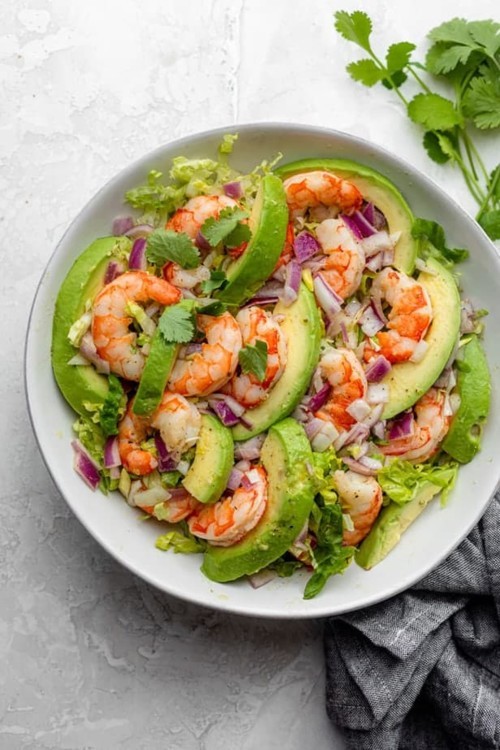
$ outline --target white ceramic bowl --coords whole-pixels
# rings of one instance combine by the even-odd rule
[[[449,554],[481,517],[499,481],[500,420],[496,416],[500,390],[500,346],[497,339],[500,328],[500,261],[494,247],[476,223],[428,178],[394,155],[366,141],[339,132],[305,126],[278,123],[234,126],[190,136],[161,147],[124,169],[101,190],[77,216],[58,245],[43,276],[34,301],[27,338],[25,366],[27,394],[33,427],[50,474],[73,511],[93,536],[114,557],[139,576],[170,594],[215,608],[257,616],[291,618],[326,616],[360,608],[387,598],[414,584]],[[480,454],[459,472],[459,479],[446,508],[441,508],[439,501],[431,503],[404,535],[400,543],[383,562],[367,573],[353,563],[343,576],[332,577],[321,594],[309,602],[301,598],[307,576],[299,573],[288,579],[278,579],[255,591],[246,581],[221,585],[207,580],[200,571],[200,555],[178,555],[157,550],[154,544],[161,527],[155,522],[143,522],[117,492],[107,496],[90,491],[73,470],[71,442],[74,415],[58,391],[50,367],[50,347],[53,310],[58,289],[74,260],[94,238],[110,234],[112,218],[124,212],[123,197],[125,191],[143,182],[149,170],[155,168],[167,172],[171,158],[179,154],[188,157],[214,156],[223,132],[239,132],[239,139],[232,158],[233,166],[244,171],[281,151],[285,157],[281,163],[307,157],[337,157],[351,159],[379,170],[400,188],[416,215],[437,220],[444,226],[449,242],[470,249],[471,259],[460,267],[465,292],[478,306],[487,308],[485,345],[493,381],[493,403]]]

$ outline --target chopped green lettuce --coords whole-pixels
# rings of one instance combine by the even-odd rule
[[[202,540],[195,537],[190,533],[186,524],[182,522],[174,529],[158,537],[156,541],[156,547],[164,552],[172,548],[175,553],[189,554],[203,552],[206,547],[206,543]],[[182,530],[178,529],[182,526]]]
[[[316,501],[321,513],[319,525],[316,533],[317,545],[312,551],[314,571],[305,587],[304,594],[304,599],[311,599],[321,591],[330,576],[343,573],[350,563],[356,549],[351,546],[343,546],[342,542],[343,534],[343,516],[342,509],[339,503],[323,502],[320,494]]]
[[[73,425],[73,429],[78,438],[93,459],[101,466],[105,441],[105,437],[100,427],[91,420],[84,417],[80,417]]]
[[[120,380],[114,375],[110,373],[108,381],[110,385],[100,412],[100,422],[103,432],[106,437],[118,434],[118,423],[125,411],[126,405],[126,397]]]
[[[442,505],[446,502],[456,480],[459,466],[457,462],[451,460],[438,465],[427,462],[419,464],[413,464],[407,461],[396,459],[381,470],[378,474],[377,478],[385,495],[400,506],[413,500],[423,486],[430,482],[441,489],[441,499]]]

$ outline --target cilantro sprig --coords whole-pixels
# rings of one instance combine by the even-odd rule
[[[238,354],[239,361],[243,373],[251,373],[255,375],[259,382],[263,382],[266,373],[268,357],[268,350],[267,343],[261,340],[256,340],[255,346],[247,345],[240,350]]]
[[[212,247],[216,247],[222,243],[227,247],[231,248],[239,246],[241,243],[249,240],[251,236],[251,232],[247,224],[242,223],[248,217],[248,213],[239,207],[226,207],[220,213],[218,218],[212,217],[208,218],[202,226],[201,231],[202,235]]]
[[[200,266],[200,253],[187,234],[170,230],[158,229],[150,234],[147,241],[146,252],[146,256],[149,261],[155,265],[160,266],[164,265],[166,262],[171,261],[186,269],[192,269]]]
[[[460,169],[471,194],[479,207],[476,219],[492,239],[500,239],[500,163],[489,174],[472,137],[475,128],[490,130],[500,128],[500,24],[492,20],[472,21],[455,18],[432,29],[428,35],[431,42],[424,64],[411,58],[416,46],[406,40],[392,45],[388,49],[383,60],[378,57],[371,45],[372,21],[366,13],[361,11],[337,11],[335,15],[335,28],[341,36],[357,45],[369,56],[349,64],[347,70],[353,79],[369,87],[380,83],[393,90],[403,104],[411,120],[424,128],[423,144],[429,157],[437,163],[452,162]],[[454,96],[449,98],[433,91],[422,77],[423,72],[447,81]],[[409,77],[423,90],[409,100],[401,89]]]
[[[192,341],[195,335],[196,329],[195,311],[194,306],[190,300],[183,300],[177,304],[166,307],[161,316],[158,323],[158,327],[162,336],[167,343],[176,343],[183,344]]]

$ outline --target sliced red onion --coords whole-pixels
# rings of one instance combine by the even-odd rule
[[[389,440],[394,440],[411,436],[414,432],[415,427],[413,411],[411,409],[396,416],[389,424],[388,436]]]
[[[317,452],[322,452],[328,449],[332,445],[339,435],[338,431],[331,422],[323,421],[322,427],[312,439],[311,444],[312,449]]]
[[[125,271],[123,264],[115,260],[111,260],[108,264],[105,274],[104,279],[104,285],[108,284],[120,275]]]
[[[339,451],[343,446],[358,442],[363,442],[369,435],[369,426],[365,423],[356,423],[350,430],[341,432],[334,442],[334,448]]]
[[[198,249],[209,252],[212,249],[210,243],[199,230],[194,241],[195,244]]]
[[[428,349],[428,343],[423,339],[417,343],[413,352],[409,360],[414,363],[418,363],[424,358],[426,353]]]
[[[146,237],[154,231],[154,227],[149,224],[140,224],[134,226],[125,233],[126,236],[132,239],[135,239],[141,237]]]
[[[217,393],[213,393],[208,400],[213,400],[224,401],[228,405],[231,410],[236,416],[241,417],[245,412],[245,408],[235,399],[229,395]]]
[[[384,264],[384,257],[385,253],[378,253],[369,258],[365,265],[368,270],[374,273],[378,272],[383,268]]]
[[[446,394],[444,399],[443,414],[445,417],[452,416],[454,412],[451,403],[450,398],[448,394]]]
[[[241,304],[241,308],[244,308],[256,305],[263,307],[273,305],[280,301],[280,297],[277,295],[273,296],[263,297],[254,297],[242,305]]]
[[[243,475],[243,471],[233,468],[229,476],[227,484],[227,488],[234,491],[240,487],[242,481]]]
[[[208,402],[210,407],[219,418],[223,425],[227,427],[233,426],[239,423],[240,419],[232,410],[226,401],[217,399],[208,398]]]
[[[376,471],[381,469],[383,467],[383,463],[378,459],[376,459],[367,455],[363,455],[358,458],[360,463],[368,468]]]
[[[134,224],[134,219],[130,216],[121,216],[114,219],[112,226],[112,234],[115,236],[121,236],[126,234],[129,230],[133,228]]]
[[[308,260],[322,249],[321,248],[316,238],[310,233],[306,231],[302,231],[294,238],[293,249],[298,262],[301,264]]]
[[[325,423],[325,420],[318,418],[312,418],[305,426],[305,431],[310,442],[318,433],[323,427]]]
[[[361,310],[362,306],[361,302],[355,298],[349,301],[346,305],[344,309],[345,314],[349,317],[353,317]]]
[[[346,457],[342,457],[342,462],[351,470],[361,475],[366,476],[372,476],[376,475],[378,469],[370,468],[360,461],[348,456],[344,456]]]
[[[367,402],[372,405],[383,403],[387,403],[389,399],[389,389],[387,385],[383,383],[375,383],[368,386],[366,398]]]
[[[107,438],[104,448],[104,467],[107,468],[119,467],[122,463],[119,450],[119,444],[117,436],[111,436]]]
[[[104,374],[110,374],[110,367],[108,362],[100,358],[98,354],[90,331],[88,331],[83,337],[80,344],[80,353],[96,367],[97,372]]]
[[[293,260],[287,264],[286,269],[285,282],[281,296],[281,300],[285,306],[291,305],[297,298],[301,280],[301,269],[299,263]]]
[[[389,235],[386,231],[381,231],[364,238],[361,244],[367,259],[379,253],[394,249],[393,248],[393,243]]]
[[[363,213],[359,211],[356,211],[349,216],[342,215],[341,217],[353,232],[352,227],[355,226],[357,231],[356,236],[362,238],[366,238],[375,234],[376,230]]]
[[[390,250],[385,250],[383,253],[383,260],[382,262],[384,267],[390,266],[394,265],[395,253],[394,249],[388,249]]]
[[[369,382],[378,383],[385,378],[392,368],[392,364],[382,355],[379,355],[371,360],[365,372],[366,377]]]
[[[329,383],[325,383],[318,392],[309,398],[306,405],[309,410],[314,413],[320,409],[327,401],[329,397],[331,390],[331,386]]]
[[[378,422],[381,416],[384,409],[384,405],[382,402],[378,404],[374,405],[372,409],[370,414],[363,420],[363,425],[370,428],[377,422]]]
[[[319,304],[327,315],[330,318],[340,311],[343,301],[341,297],[330,287],[321,273],[318,273],[313,279],[315,296]]]
[[[134,241],[129,258],[129,268],[132,270],[147,270],[146,248],[147,240],[143,237],[139,237]]]
[[[360,398],[361,399],[356,399],[352,402],[346,408],[346,412],[358,422],[362,422],[371,412],[371,407],[365,400]]]
[[[367,337],[372,337],[384,327],[384,321],[381,320],[372,304],[370,304],[363,313],[359,320],[360,327]]]
[[[251,464],[249,460],[248,460],[243,459],[234,464],[234,469],[238,470],[243,473],[251,469]]]
[[[374,294],[370,302],[375,312],[380,319],[384,324],[388,324],[388,319],[385,315],[383,310],[381,297],[377,294]]]
[[[381,440],[385,440],[385,431],[386,425],[385,421],[381,420],[373,425],[371,429],[372,432],[375,437]]]
[[[277,572],[266,568],[254,574],[248,576],[248,581],[252,587],[255,590],[267,584],[277,577]]]
[[[383,213],[372,203],[368,202],[362,210],[363,215],[368,221],[377,231],[385,228],[388,226],[387,221]]]
[[[282,284],[276,281],[269,281],[260,288],[254,295],[253,299],[255,299],[257,304],[259,299],[273,297],[277,299],[282,291]]]
[[[159,434],[156,434],[154,440],[158,456],[158,470],[161,472],[171,471],[176,469],[177,463],[169,452],[165,443]]]
[[[347,227],[356,239],[361,240],[364,236],[361,229],[358,225],[357,221],[355,220],[353,216],[348,216],[344,214],[339,216]]]
[[[116,467],[111,467],[109,470],[109,475],[110,479],[115,480],[120,479],[121,473],[121,468],[118,466],[114,466]]]
[[[82,478],[90,488],[94,491],[97,489],[101,479],[100,471],[99,467],[79,440],[73,440],[71,444],[74,451],[74,469]]]
[[[321,258],[314,258],[310,260],[303,263],[302,266],[305,269],[310,269],[311,273],[315,274],[319,272],[326,267],[326,257]]]
[[[240,181],[234,181],[223,184],[223,190],[226,195],[231,198],[235,200],[242,198],[244,193],[242,185]]]
[[[251,461],[259,458],[261,450],[265,437],[265,435],[258,435],[246,441],[235,443],[234,454],[236,459],[241,460]]]
[[[280,265],[273,273],[271,277],[272,280],[279,282],[284,285],[286,274],[286,265]]]

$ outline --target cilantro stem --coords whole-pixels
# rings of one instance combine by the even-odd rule
[[[490,200],[495,191],[498,181],[500,177],[500,169],[497,168],[494,177],[491,181],[488,191],[484,199],[476,216],[477,222],[481,218],[488,206]]]
[[[413,67],[411,63],[408,64],[408,69],[409,71],[415,79],[420,85],[426,93],[431,94],[433,93],[429,87],[427,85],[420,77],[416,72]]]
[[[479,152],[478,151],[472,139],[464,129],[464,132],[470,145],[471,150],[475,157],[475,158],[486,181],[488,181],[489,177],[487,170]]]
[[[379,67],[384,73],[386,79],[390,82],[392,86],[394,91],[407,108],[408,105],[408,101],[401,92],[394,82],[391,75],[389,74],[387,69],[384,65],[370,48],[369,53],[373,59]]]
[[[462,134],[462,138],[469,163],[471,168],[472,174],[476,182],[478,181],[478,177],[476,169],[476,165],[474,163],[474,159],[472,153],[470,139],[464,127]]]

